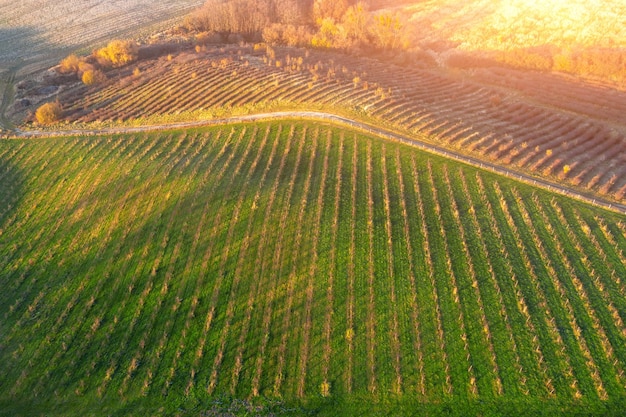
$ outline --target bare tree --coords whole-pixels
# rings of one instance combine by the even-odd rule
[[[313,7],[313,17],[315,21],[319,26],[321,23],[324,19],[331,19],[337,22],[341,20],[349,5],[348,0],[314,0]]]
[[[226,34],[235,33],[243,34],[248,37],[259,36],[265,28],[273,23],[292,24],[301,24],[305,19],[307,6],[307,0],[208,0],[203,7],[188,17],[186,21],[186,26],[193,30],[218,32]]]

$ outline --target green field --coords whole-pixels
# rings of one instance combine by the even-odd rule
[[[480,170],[356,132],[311,122],[285,121],[133,135],[0,141],[0,415],[214,415],[236,409],[242,414],[413,415],[614,415],[626,408],[626,218]]]

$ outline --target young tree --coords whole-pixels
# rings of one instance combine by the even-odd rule
[[[322,48],[331,48],[336,46],[338,40],[340,35],[340,31],[333,18],[323,18],[319,23],[320,27],[318,32],[314,35],[311,41],[312,46]]]
[[[283,32],[284,26],[278,23],[274,23],[264,28],[262,32],[262,37],[263,41],[270,45],[274,45],[280,43],[283,39]]]
[[[370,25],[370,15],[366,3],[360,2],[355,5],[349,7],[344,14],[341,22],[344,29],[345,36],[349,44],[356,45],[365,44],[367,41],[367,29]]]

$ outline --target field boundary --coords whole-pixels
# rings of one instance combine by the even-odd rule
[[[342,125],[374,135],[385,139],[410,145],[424,151],[451,159],[514,179],[609,210],[622,214],[626,214],[626,205],[615,203],[599,197],[584,194],[576,190],[543,178],[540,178],[457,152],[428,142],[420,138],[394,132],[387,129],[334,114],[315,111],[281,111],[228,117],[220,119],[170,123],[166,124],[95,129],[43,131],[34,130],[30,131],[14,130],[12,138],[46,138],[76,136],[91,136],[134,133],[195,128],[260,121],[291,119],[303,119],[329,122],[338,125]]]

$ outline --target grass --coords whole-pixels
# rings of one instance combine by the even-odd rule
[[[296,415],[612,415],[626,404],[625,281],[626,228],[623,217],[487,172],[346,129],[300,121],[283,121],[131,135],[0,141],[0,315],[0,415],[216,415],[220,413]]]

